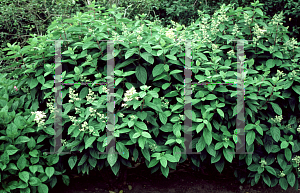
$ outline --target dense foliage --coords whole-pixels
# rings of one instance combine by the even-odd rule
[[[185,161],[187,157],[193,162],[195,171],[203,164],[213,164],[220,173],[228,163],[235,164],[235,175],[242,183],[246,182],[252,185],[262,183],[272,187],[279,183],[285,191],[289,185],[298,189],[299,168],[299,122],[300,112],[299,43],[293,38],[289,38],[287,28],[283,26],[283,14],[275,15],[271,20],[266,17],[261,8],[263,4],[256,2],[249,7],[235,7],[225,4],[211,16],[198,10],[198,19],[189,26],[184,26],[172,21],[170,28],[163,27],[160,20],[152,22],[145,19],[146,14],[136,16],[134,21],[124,17],[124,9],[113,5],[111,9],[91,5],[86,13],[77,12],[75,16],[65,19],[61,17],[52,22],[44,36],[33,35],[24,47],[9,43],[3,51],[7,51],[6,61],[16,57],[20,59],[12,63],[13,67],[22,66],[9,75],[17,80],[10,81],[5,74],[0,84],[0,131],[1,135],[0,156],[0,178],[2,186],[1,192],[48,192],[48,186],[54,187],[60,177],[67,185],[69,182],[68,172],[75,168],[79,173],[88,174],[90,170],[101,169],[108,166],[117,175],[122,167],[131,165],[128,157],[143,160],[152,173],[159,170],[167,177],[170,169],[176,169],[176,165]],[[237,71],[238,64],[236,50],[239,45],[232,39],[244,39],[245,66],[244,66],[246,151],[254,154],[229,154],[235,151],[235,139],[240,142],[239,135],[235,134],[236,114],[243,109],[237,106],[237,86],[225,84],[221,85],[209,84],[192,86],[192,97],[186,97],[186,90],[189,84],[184,76],[187,67],[191,67],[192,74],[191,81],[200,83],[235,82],[240,75]],[[113,136],[116,140],[116,147],[111,147],[112,139],[105,128],[109,118],[105,114],[114,109],[115,121]],[[58,110],[60,96],[53,98],[56,92],[61,92],[62,116],[62,134],[54,129],[55,117]],[[114,95],[109,87],[95,83],[110,83],[107,63],[113,56],[115,64],[114,73]],[[46,154],[58,144],[54,138],[63,135],[62,145],[58,152],[71,152],[71,154]],[[55,63],[55,42],[50,40],[62,40],[61,63]],[[193,139],[189,144],[184,137],[186,130],[185,120],[192,120],[192,127],[188,128]],[[60,66],[63,74],[55,76],[55,81],[74,83],[73,85],[54,86],[53,75]],[[191,99],[193,110],[184,110],[187,98]],[[200,154],[179,154],[189,147]],[[108,53],[108,40],[114,40],[114,51]],[[114,96],[115,107],[110,106],[107,100]],[[187,51],[186,40],[191,40],[191,52]],[[88,85],[75,84],[79,82],[92,82]],[[191,66],[186,62],[188,57],[192,62]],[[110,147],[105,155],[106,146]]]

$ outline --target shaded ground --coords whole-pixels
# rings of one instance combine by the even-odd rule
[[[102,171],[102,176],[94,172],[87,176],[71,175],[69,188],[60,181],[55,187],[48,192],[53,193],[112,193],[114,192],[119,193],[120,191],[124,193],[199,193],[203,192],[208,193],[212,192],[215,193],[256,193],[260,192],[265,193],[278,193],[284,192],[293,193],[300,192],[290,187],[285,191],[278,185],[272,188],[266,186],[265,188],[260,185],[256,185],[252,187],[249,185],[243,185],[235,179],[232,168],[225,168],[221,175],[216,171],[209,171],[209,169],[204,169],[204,172],[209,174],[205,176],[203,173],[192,170],[187,163],[184,162],[176,167],[176,170],[171,170],[167,179],[161,174],[160,170],[153,174],[150,171],[144,164],[136,168],[128,170],[126,183],[124,180],[117,181],[115,185],[110,184],[115,178],[109,167]]]

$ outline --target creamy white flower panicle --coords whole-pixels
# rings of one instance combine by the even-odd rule
[[[44,112],[40,111],[35,111],[37,112],[32,112],[30,113],[35,114],[35,117],[34,122],[35,120],[38,125],[38,127],[44,126],[45,129],[47,127],[43,125],[46,123],[44,123],[44,119],[42,119],[46,117],[46,116]]]

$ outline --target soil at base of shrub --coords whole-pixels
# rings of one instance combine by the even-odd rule
[[[126,193],[197,193],[201,192],[210,193],[260,193],[279,193],[286,192],[293,193],[300,192],[290,186],[286,191],[281,188],[279,184],[271,188],[266,185],[263,187],[259,184],[252,187],[250,184],[241,184],[235,177],[233,173],[234,169],[231,167],[225,167],[221,174],[215,169],[204,169],[204,173],[195,171],[189,167],[189,163],[185,162],[177,165],[176,170],[171,169],[167,179],[162,175],[160,169],[152,175],[150,170],[147,166],[142,164],[138,167],[127,171],[127,181],[123,179],[119,181],[118,180],[112,185],[116,178],[109,167],[99,171],[91,171],[89,175],[71,175],[69,187],[58,180],[57,184],[54,188],[49,190],[49,193],[117,193],[121,192]],[[98,172],[102,172],[101,176]],[[204,175],[205,173],[209,175]]]

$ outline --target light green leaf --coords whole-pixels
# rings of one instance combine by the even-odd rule
[[[160,56],[163,52],[163,50],[159,50],[158,49],[157,56]]]
[[[129,157],[129,151],[128,150],[122,142],[117,142],[116,147],[117,150],[123,158],[128,159]]]
[[[91,137],[85,141],[85,149],[86,149],[92,145],[92,144],[96,139],[97,138],[93,136]]]
[[[280,146],[282,150],[283,149],[284,149],[288,147],[289,143],[286,141],[282,141]]]
[[[160,113],[159,112],[159,117],[160,121],[164,124],[166,124],[167,120],[167,117],[164,112]]]
[[[154,67],[152,73],[154,78],[155,77],[159,75],[165,71],[163,71],[164,65],[165,64],[159,64]]]
[[[204,127],[204,123],[201,123],[197,126],[196,131],[198,134]]]
[[[261,16],[263,16],[263,12],[260,8],[256,8],[255,11],[257,13]]]
[[[141,66],[137,66],[136,69],[136,76],[139,81],[143,84],[145,85],[147,80],[147,72],[145,68]]]
[[[50,178],[52,177],[55,171],[54,167],[46,167],[45,171],[46,175]]]
[[[141,133],[143,137],[148,138],[152,138],[150,134],[151,133],[145,132],[143,132]]]
[[[165,83],[162,85],[162,89],[165,90],[172,84],[170,83]]]
[[[291,187],[294,187],[294,185],[296,181],[296,179],[294,173],[292,173],[292,172],[287,175],[287,180]]]
[[[212,133],[206,128],[204,128],[203,133],[204,139],[207,145],[209,146],[211,144],[212,140]]]
[[[167,178],[169,173],[169,167],[168,166],[166,167],[161,166],[161,170],[163,175]]]
[[[224,118],[224,113],[221,109],[217,108],[217,111],[219,115],[223,118]]]
[[[146,43],[143,43],[142,46],[147,52],[151,54],[152,53],[152,49],[150,44]]]
[[[48,193],[49,189],[47,185],[42,183],[38,186],[38,193]]]
[[[205,99],[208,100],[213,100],[217,98],[214,94],[207,94],[209,95],[205,96]]]
[[[115,151],[114,146],[112,146],[109,150],[107,157],[107,160],[110,166],[113,167],[113,166],[116,162],[118,158],[118,155]]]
[[[164,167],[168,166],[167,165],[167,159],[164,157],[163,156],[160,160],[161,165]]]
[[[147,114],[147,113],[143,111],[142,112],[138,111],[140,112],[136,112],[138,113],[136,114],[138,117],[139,118],[143,121],[145,118],[146,120]]]
[[[139,48],[134,48],[127,50],[125,54],[125,60],[126,60],[132,56],[138,49]]]
[[[165,55],[166,57],[172,60],[177,60],[177,58],[175,56],[171,55]]]
[[[144,130],[148,130],[147,125],[143,122],[138,121],[135,123],[135,127],[136,126],[141,129]]]
[[[270,103],[272,106],[276,114],[277,113],[278,115],[282,115],[282,110],[278,104],[271,102]]]
[[[29,172],[25,171],[21,172],[19,172],[19,178],[23,181],[27,183],[29,179]]]
[[[271,130],[271,134],[273,138],[276,142],[278,142],[280,138],[280,132],[279,128],[275,127],[271,127],[270,132]]]
[[[255,139],[255,132],[251,130],[252,131],[249,131],[246,135],[246,141],[248,145],[254,144],[253,143]]]
[[[140,137],[141,134],[139,133],[135,133],[132,137],[133,139],[136,138]]]
[[[174,70],[170,72],[170,75],[180,73],[184,71],[181,70]]]
[[[152,55],[149,53],[147,52],[142,53],[140,54],[142,58],[148,62],[148,63],[153,64],[154,63],[154,59]]]

